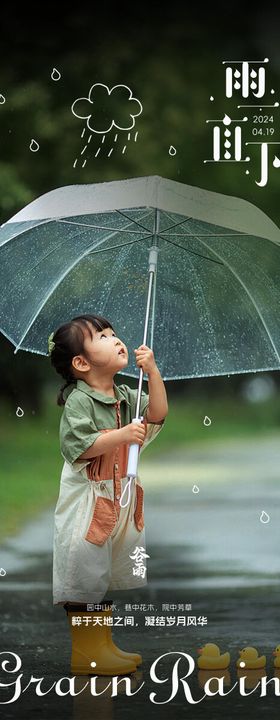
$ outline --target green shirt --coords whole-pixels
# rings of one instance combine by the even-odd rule
[[[129,424],[135,416],[137,396],[137,389],[132,389],[127,385],[117,385],[113,382],[116,398],[110,397],[91,388],[85,381],[78,379],[77,384],[67,398],[61,418],[60,425],[60,442],[61,454],[68,463],[73,464],[81,454],[87,450],[101,434],[101,429],[112,428],[117,428],[116,401],[120,401],[121,426]],[[142,391],[140,406],[140,415],[145,416],[149,402],[149,395]]]

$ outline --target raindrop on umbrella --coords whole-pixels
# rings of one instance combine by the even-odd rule
[[[61,76],[61,73],[55,68],[53,68],[53,70],[51,74],[51,79],[55,81],[56,81],[60,80]]]
[[[171,145],[169,148],[169,155],[171,156],[175,156],[177,152],[176,148],[175,147]]]
[[[260,517],[260,521],[265,524],[269,522],[270,520],[270,516],[264,511],[263,510]]]
[[[19,417],[23,417],[24,413],[23,409],[18,406],[17,410],[16,411],[16,416]]]
[[[203,422],[204,425],[207,426],[211,425],[211,419],[207,416],[205,416]]]
[[[0,104],[4,104],[6,102],[6,98],[1,94],[0,95]]]
[[[32,138],[30,145],[29,144],[29,149],[33,152],[37,152],[39,149],[39,145],[37,141],[33,139]]]
[[[200,491],[198,486],[196,485],[194,485],[192,489],[192,492],[196,494],[197,493]]]

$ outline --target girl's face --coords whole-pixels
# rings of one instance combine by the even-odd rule
[[[116,372],[124,367],[128,365],[128,351],[126,345],[119,339],[111,328],[106,328],[100,331],[92,326],[90,328],[93,334],[93,338],[88,332],[84,340],[84,347],[87,359],[93,367],[99,367]]]

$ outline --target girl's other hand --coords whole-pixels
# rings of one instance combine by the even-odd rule
[[[122,441],[130,444],[137,443],[142,447],[145,437],[146,433],[146,429],[144,423],[130,423],[119,430],[122,435]]]

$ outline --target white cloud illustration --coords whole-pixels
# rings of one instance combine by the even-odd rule
[[[128,86],[124,85],[116,85],[110,89],[102,83],[96,83],[90,89],[88,96],[79,98],[74,101],[71,108],[73,114],[80,119],[87,120],[87,125],[90,131],[101,134],[107,133],[113,128],[120,130],[128,131],[134,128],[135,124],[135,119],[141,114],[143,109],[140,101],[134,97],[132,92]]]

